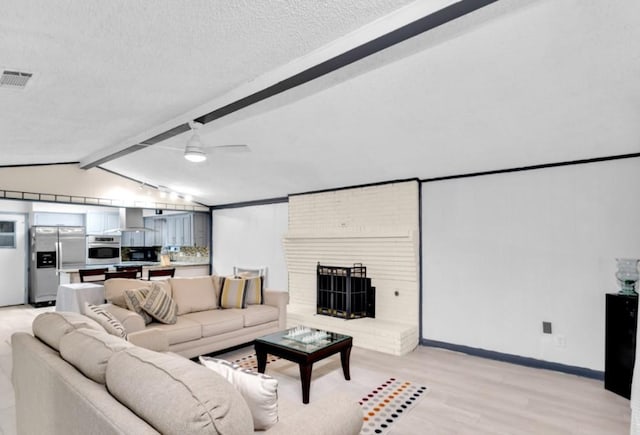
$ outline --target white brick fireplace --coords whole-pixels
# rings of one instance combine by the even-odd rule
[[[330,330],[354,336],[354,345],[398,355],[411,351],[418,344],[419,299],[419,183],[415,180],[349,189],[290,196],[289,201],[289,221],[288,232],[283,240],[288,272],[290,299],[287,322],[289,326],[303,325]],[[351,266],[355,263],[361,263],[367,267],[367,276],[372,278],[372,285],[376,287],[376,317],[347,320],[316,314],[316,266],[318,262],[333,266]]]

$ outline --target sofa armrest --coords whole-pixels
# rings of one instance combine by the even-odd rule
[[[306,405],[297,412],[289,415],[264,432],[267,435],[287,435],[300,434],[302,427],[305,435],[359,435],[363,424],[363,411],[359,404],[351,397],[339,393],[324,398]]]
[[[113,304],[108,303],[102,306],[108,311],[122,323],[127,333],[128,334],[139,331],[144,330],[146,326],[144,319],[138,313],[125,309]]]
[[[279,329],[286,329],[286,306],[289,301],[289,294],[288,292],[269,289],[265,289],[263,294],[264,298],[264,304],[276,307],[279,309]]]
[[[159,352],[167,352],[169,349],[169,341],[167,335],[161,330],[157,328],[150,328],[143,330],[127,334],[127,340],[134,345]]]

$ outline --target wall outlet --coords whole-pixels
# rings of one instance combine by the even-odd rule
[[[552,334],[552,324],[551,322],[543,321],[542,324],[543,333],[546,334]]]
[[[565,348],[567,344],[566,339],[567,338],[563,335],[559,334],[554,337],[554,342],[556,346],[561,348]]]

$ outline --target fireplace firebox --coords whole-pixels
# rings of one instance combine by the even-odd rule
[[[347,319],[353,319],[365,317],[375,318],[375,288],[371,284],[371,278],[366,277],[366,267],[359,263],[354,264],[353,267],[343,267],[322,265],[318,262],[317,267],[317,313]]]

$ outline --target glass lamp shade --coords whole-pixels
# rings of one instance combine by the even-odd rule
[[[206,160],[207,156],[203,150],[203,146],[197,133],[194,134],[189,140],[185,148],[184,157],[187,160],[191,162],[202,162]]]
[[[636,283],[640,277],[640,274],[638,270],[638,264],[640,260],[636,259],[618,258],[616,260],[618,269],[616,273],[616,277],[619,282],[621,289],[618,294],[633,295],[637,294],[636,289]]]

